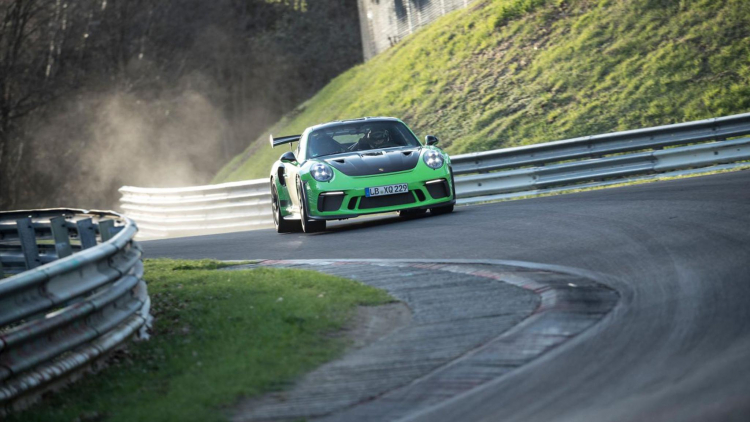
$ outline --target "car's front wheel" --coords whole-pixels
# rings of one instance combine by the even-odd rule
[[[271,205],[275,228],[278,233],[289,233],[299,231],[300,227],[298,221],[292,220],[285,220],[281,213],[281,207],[276,186],[272,183],[271,193],[272,191],[272,201]]]
[[[313,220],[308,217],[306,208],[307,200],[303,189],[300,180],[297,181],[298,196],[300,204],[300,219],[303,232],[308,233],[314,233],[324,231],[326,228],[326,220]]]

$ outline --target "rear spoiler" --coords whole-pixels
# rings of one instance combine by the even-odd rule
[[[282,144],[290,143],[299,141],[301,137],[301,135],[296,135],[280,137],[274,138],[273,135],[270,135],[270,141],[272,148]]]

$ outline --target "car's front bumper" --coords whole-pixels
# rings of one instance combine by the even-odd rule
[[[365,177],[350,177],[339,175],[334,181],[327,183],[311,181],[305,183],[306,195],[308,200],[307,209],[309,218],[329,220],[352,218],[362,215],[390,212],[408,209],[431,208],[455,204],[450,168],[445,167],[437,170],[427,169],[417,169],[405,172]],[[366,197],[365,188],[391,184],[407,183],[409,191],[401,194]]]

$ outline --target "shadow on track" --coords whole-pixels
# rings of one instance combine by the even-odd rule
[[[413,223],[419,222],[423,223],[429,221],[437,223],[445,221],[454,214],[461,212],[459,207],[453,213],[444,215],[432,215],[428,212],[427,214],[417,216],[401,217],[395,214],[391,213],[379,215],[359,217],[355,219],[343,220],[329,221],[325,232],[307,234],[301,233],[293,233],[298,235],[303,234],[306,236],[314,236],[329,235],[339,233],[343,233],[351,231],[398,224]]]

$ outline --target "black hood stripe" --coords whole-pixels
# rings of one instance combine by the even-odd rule
[[[414,147],[412,148],[402,148],[394,150],[387,149],[383,150],[372,150],[343,154],[339,154],[334,157],[324,160],[330,165],[347,176],[362,176],[391,173],[414,169],[418,162],[420,155],[421,147]]]

